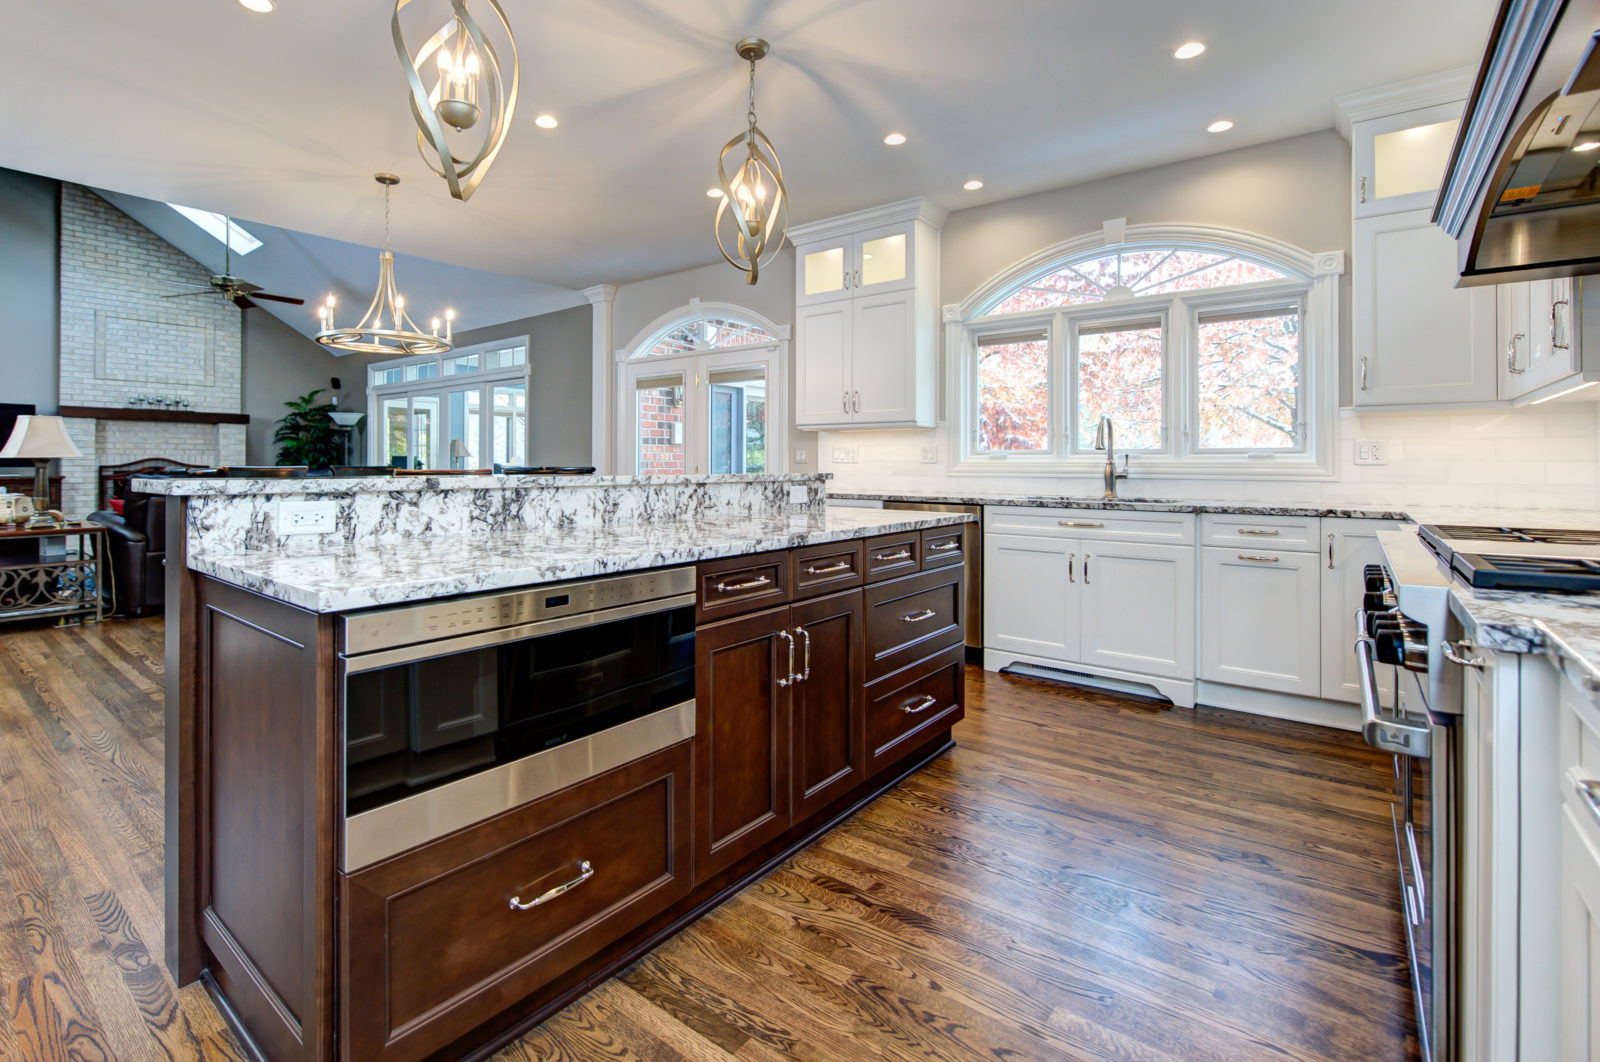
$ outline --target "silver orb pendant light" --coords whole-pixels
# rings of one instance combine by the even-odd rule
[[[468,200],[489,170],[504,143],[517,101],[519,77],[516,43],[503,10],[495,0],[475,0],[492,11],[500,23],[509,55],[509,77],[501,58],[468,9],[468,0],[450,0],[454,15],[418,49],[414,58],[408,49],[401,29],[400,12],[413,0],[397,0],[391,22],[392,38],[408,83],[410,108],[417,126],[417,150],[432,169],[446,180],[451,195],[461,201]],[[446,138],[446,125],[460,133],[479,126],[483,136],[476,151],[465,157],[456,156]],[[425,88],[422,72],[432,59],[438,73],[433,89]]]
[[[734,46],[738,55],[749,63],[748,127],[726,143],[718,158],[717,169],[722,195],[716,212],[715,233],[719,249],[729,263],[746,273],[746,283],[756,285],[762,267],[769,264],[784,244],[788,221],[788,199],[775,149],[757,123],[755,104],[755,63],[769,53],[768,41],[753,37],[741,40]]]
[[[444,353],[452,349],[454,310],[446,310],[444,320],[433,318],[431,332],[422,332],[406,313],[406,303],[396,284],[393,253],[390,247],[390,190],[400,179],[392,174],[378,173],[374,178],[384,189],[385,240],[379,259],[379,280],[371,305],[354,327],[336,327],[335,320],[336,297],[331,293],[317,311],[321,327],[314,337],[318,343],[337,350],[402,356]]]

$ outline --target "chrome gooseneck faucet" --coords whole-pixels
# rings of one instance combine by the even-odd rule
[[[1118,472],[1115,465],[1114,438],[1114,425],[1109,415],[1103,415],[1100,419],[1093,448],[1106,450],[1106,463],[1103,470],[1104,484],[1103,498],[1111,499],[1116,497],[1116,480],[1128,478],[1127,464],[1127,454],[1124,455],[1124,469]]]

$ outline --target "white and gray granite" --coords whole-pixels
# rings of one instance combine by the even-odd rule
[[[964,515],[859,509],[829,509],[788,513],[730,514],[618,525],[576,524],[495,534],[435,534],[381,542],[347,543],[331,547],[304,541],[307,536],[296,536],[289,546],[277,549],[209,550],[190,555],[189,567],[201,573],[313,612],[327,613],[610,574],[960,523],[972,519]]]
[[[1343,505],[1123,497],[1108,500],[1099,496],[1026,495],[973,492],[949,493],[828,491],[827,498],[845,500],[875,500],[914,503],[1070,508],[1109,511],[1139,511],[1185,513],[1208,513],[1265,516],[1359,518],[1395,520],[1407,519],[1404,512],[1392,506],[1372,505]]]
[[[131,483],[135,490],[170,496],[312,495],[329,496],[363,493],[473,492],[484,489],[536,488],[553,485],[567,487],[689,486],[720,483],[753,484],[769,483],[826,484],[832,473],[757,473],[736,475],[637,476],[431,475],[336,478],[321,477],[280,479],[224,478],[137,478]]]
[[[1577,685],[1600,703],[1600,593],[1547,593],[1474,589],[1458,583],[1451,588],[1451,607],[1467,634],[1477,646],[1504,652],[1539,653],[1549,656]]]

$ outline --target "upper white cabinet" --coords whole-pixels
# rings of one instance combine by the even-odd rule
[[[1432,210],[1460,123],[1463,104],[1451,102],[1351,123],[1353,215],[1357,218],[1422,209]]]
[[[789,235],[797,250],[795,359],[797,388],[796,425],[803,428],[926,427],[934,424],[938,283],[938,233],[946,212],[921,198],[791,228]]]
[[[1600,327],[1600,286],[1586,278],[1561,278],[1500,285],[1498,289],[1499,398],[1518,404],[1547,400],[1600,379],[1600,339],[1593,335]],[[1589,388],[1581,388],[1584,398],[1596,397]]]

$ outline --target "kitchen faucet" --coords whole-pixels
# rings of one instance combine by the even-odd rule
[[[1124,453],[1124,468],[1120,472],[1115,468],[1114,437],[1114,425],[1109,415],[1103,415],[1100,419],[1093,448],[1106,450],[1107,457],[1103,472],[1104,482],[1103,498],[1111,499],[1116,497],[1116,480],[1128,478],[1127,455]]]

